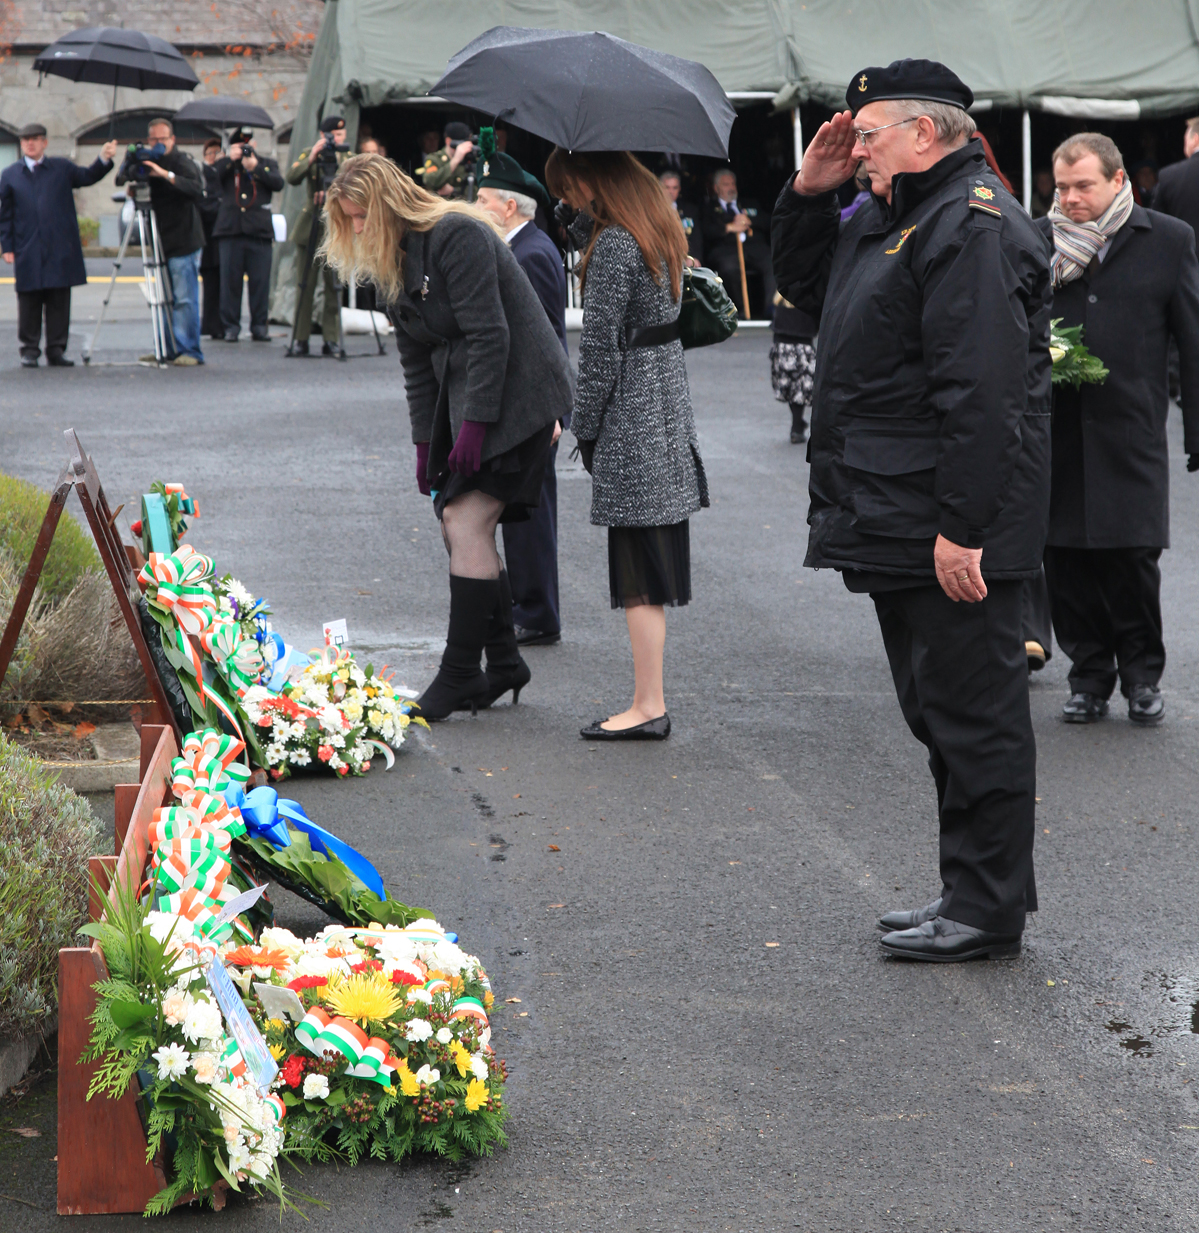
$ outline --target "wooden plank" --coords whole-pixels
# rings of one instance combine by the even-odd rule
[[[58,1137],[57,1141],[58,1183],[57,1211],[61,1215],[141,1212],[149,1200],[166,1185],[162,1171],[146,1161],[146,1138],[138,1110],[138,1098],[133,1086],[117,1101],[98,1096],[87,1102],[86,1095],[97,1065],[78,1061],[87,1048],[96,1001],[93,985],[107,974],[97,948],[65,948],[59,951],[59,1022]]]
[[[172,729],[165,726],[143,725],[142,732],[144,774],[131,814],[112,884],[111,900],[117,887],[126,885],[141,886],[149,853],[148,829],[157,808],[171,802],[171,762],[180,753]],[[156,733],[156,740],[148,759],[146,754],[148,739]]]
[[[89,858],[88,910],[89,921],[94,922],[100,919],[104,910],[104,905],[111,887],[113,875],[117,867],[119,857],[115,855],[102,855]]]
[[[114,851],[119,854],[123,845],[129,824],[140,789],[140,784],[121,784],[114,787],[114,826],[115,838]]]

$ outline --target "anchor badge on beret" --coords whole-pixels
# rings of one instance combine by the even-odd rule
[[[859,80],[859,84],[858,86],[859,92],[865,92],[867,88],[867,74],[862,74]]]

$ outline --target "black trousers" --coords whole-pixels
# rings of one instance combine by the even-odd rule
[[[550,450],[542,485],[540,505],[531,511],[528,521],[502,523],[505,560],[513,596],[513,617],[515,625],[545,633],[556,633],[561,631],[557,550],[557,497],[555,464],[558,448],[556,443]]]
[[[45,322],[46,353],[48,358],[57,358],[63,355],[68,345],[70,317],[71,287],[61,287],[18,293],[18,332],[20,353],[24,357],[36,359],[41,355],[40,347],[43,313]]]
[[[221,316],[220,303],[220,290],[221,286],[219,265],[213,266],[201,266],[200,272],[203,286],[202,305],[201,334],[216,338],[222,337],[224,332]]]
[[[748,284],[751,288],[751,302],[752,314],[755,319],[765,319],[772,315],[772,305],[776,286],[770,249],[766,243],[754,239],[747,241],[743,246]],[[710,264],[724,281],[725,289],[741,311],[743,318],[745,307],[742,303],[740,271],[736,248],[731,246],[710,254]],[[751,277],[756,274],[761,281],[762,299],[761,304],[753,304]]]
[[[1026,912],[1037,910],[1033,864],[1036,752],[1030,713],[1022,620],[1022,582],[988,582],[988,598],[976,604],[952,603],[937,584],[872,594],[903,715],[912,733],[926,746],[938,797],[943,917],[968,925],[1012,936],[1023,932]]]
[[[225,337],[240,333],[242,291],[244,281],[248,291],[252,335],[265,336],[269,334],[268,310],[272,249],[271,239],[245,236],[219,238],[221,295],[220,300],[220,315]]]
[[[1110,698],[1118,678],[1125,697],[1133,684],[1157,685],[1165,667],[1165,653],[1160,598],[1160,548],[1081,549],[1047,546],[1044,557],[1054,629],[1060,647],[1073,663],[1068,677],[1071,689]]]
[[[1044,649],[1046,662],[1052,658],[1052,623],[1049,594],[1043,569],[1036,577],[1023,583],[1022,600],[1022,620],[1024,641],[1036,641]]]

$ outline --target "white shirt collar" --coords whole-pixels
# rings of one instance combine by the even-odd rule
[[[526,226],[529,225],[530,220],[526,219],[518,226],[506,233],[505,238],[506,242],[510,244],[515,236]]]

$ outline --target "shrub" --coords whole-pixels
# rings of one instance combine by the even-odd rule
[[[86,801],[65,787],[32,756],[0,735],[0,1038],[42,1030],[57,1010],[58,948],[71,944],[86,918],[89,856],[96,852],[101,830]]]
[[[81,242],[85,247],[95,245],[98,238],[100,225],[97,219],[84,216],[78,218],[78,225]]]
[[[85,572],[102,570],[102,562],[89,534],[65,512],[59,523],[41,575],[41,591],[46,603],[55,604],[71,591]],[[0,474],[0,550],[6,550],[19,562],[22,571],[31,554],[48,506],[49,495],[28,482]]]

